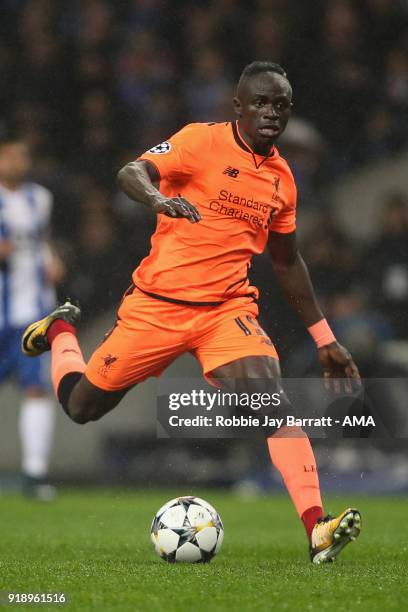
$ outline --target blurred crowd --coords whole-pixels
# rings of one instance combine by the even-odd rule
[[[316,211],[327,183],[365,163],[391,156],[408,144],[408,1],[402,0],[255,0],[249,3],[242,0],[125,0],[118,2],[107,0],[1,0],[0,39],[0,130],[12,128],[25,135],[35,153],[35,179],[51,189],[55,196],[54,236],[71,272],[62,290],[80,298],[86,314],[88,308],[103,310],[117,302],[134,268],[146,252],[154,218],[116,192],[115,177],[119,168],[149,147],[154,146],[189,121],[218,121],[232,118],[231,98],[242,67],[253,59],[271,60],[283,64],[294,87],[295,113],[281,144],[294,170],[303,206]],[[372,347],[380,339],[408,338],[408,205],[406,195],[397,192],[386,195],[376,241],[368,245],[351,244],[328,215],[317,214],[314,235],[308,237],[302,249],[330,318],[343,338],[349,335],[373,356]],[[276,317],[270,310],[265,266],[258,262],[253,271],[267,296],[263,312],[271,328]],[[292,347],[287,333],[282,347]],[[365,326],[367,333],[354,334]]]
[[[352,241],[339,227],[338,223],[328,215],[316,216],[313,231],[303,240],[302,253],[308,265],[316,292],[336,335],[352,352],[364,376],[383,377],[405,376],[408,371],[408,195],[398,192],[390,192],[383,197],[381,210],[379,214],[377,235],[368,243]],[[287,373],[293,376],[318,375],[320,370],[313,347],[313,343],[302,328],[296,316],[290,313],[268,274],[268,261],[263,257],[254,263],[255,280],[263,290],[262,314],[264,323],[287,359]],[[303,334],[304,340],[303,346],[299,341]]]

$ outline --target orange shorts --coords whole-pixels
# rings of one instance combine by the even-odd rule
[[[158,376],[181,354],[190,352],[200,361],[205,376],[219,366],[247,356],[268,356],[278,359],[277,354],[272,342],[257,322],[258,308],[252,298],[238,298],[232,299],[218,306],[194,306],[175,304],[154,298],[135,288],[131,293],[127,292],[118,310],[118,319],[116,324],[90,358],[85,373],[88,380],[101,389],[111,391],[121,390],[132,386],[151,376]]]

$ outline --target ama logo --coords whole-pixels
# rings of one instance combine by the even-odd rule
[[[375,423],[374,419],[371,415],[369,416],[360,416],[354,415],[352,416],[345,416],[342,423],[343,427],[346,426],[356,427],[359,426],[366,427],[371,426],[375,427]]]

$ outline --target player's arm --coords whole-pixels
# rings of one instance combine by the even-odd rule
[[[44,257],[45,271],[46,277],[48,281],[51,285],[56,286],[63,282],[66,275],[66,267],[64,262],[62,258],[53,244],[49,240],[44,247]]]
[[[272,259],[273,269],[278,282],[289,304],[293,307],[300,317],[316,342],[318,349],[320,362],[323,368],[326,383],[329,387],[329,379],[345,378],[345,390],[350,391],[350,379],[355,379],[359,385],[360,379],[358,369],[348,351],[337,342],[326,321],[317,301],[307,267],[297,247],[296,238],[296,231],[289,233],[270,232],[268,246]],[[334,389],[339,392],[339,383],[334,379]]]
[[[13,251],[15,247],[14,246],[12,242],[6,239],[0,239],[0,263],[6,261]]]
[[[160,177],[154,165],[146,160],[139,160],[130,163],[123,167],[119,172],[117,178],[118,184],[121,190],[133,200],[141,203],[147,206],[157,213],[177,218],[186,218],[192,223],[198,222],[201,218],[199,213],[196,207],[180,196],[175,198],[169,198],[163,195],[153,183],[159,184]]]

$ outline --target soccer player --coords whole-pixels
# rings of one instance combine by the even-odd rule
[[[288,165],[280,156],[275,143],[289,120],[292,104],[292,88],[283,69],[279,65],[267,62],[253,62],[244,69],[239,81],[234,102],[237,120],[233,122],[188,125],[168,140],[154,147],[119,172],[118,181],[123,191],[136,202],[141,202],[157,213],[158,223],[150,253],[134,272],[132,285],[126,292],[119,308],[117,323],[86,365],[74,333],[80,310],[68,302],[43,319],[29,326],[23,336],[23,350],[30,356],[52,349],[52,376],[57,397],[70,418],[79,423],[96,420],[115,407],[129,389],[150,376],[158,376],[179,355],[188,351],[198,359],[207,378],[220,385],[225,381],[239,381],[241,392],[259,391],[264,381],[269,392],[281,392],[280,369],[276,350],[257,322],[257,289],[250,285],[247,272],[253,255],[269,248],[273,270],[288,301],[296,310],[315,341],[326,383],[337,386],[343,376],[346,387],[359,382],[358,370],[347,350],[337,342],[317,303],[305,264],[296,246],[296,187]],[[318,563],[333,560],[345,546],[360,533],[361,518],[358,510],[348,509],[335,518],[324,517],[315,459],[307,435],[299,427],[267,432],[267,441],[272,461],[281,474],[308,535],[312,561]],[[281,393],[288,413],[291,405]]]
[[[3,136],[0,140],[0,383],[13,374],[16,378],[23,393],[19,424],[22,452],[22,466],[24,492],[31,496],[43,500],[50,500],[56,492],[47,482],[47,477],[54,424],[54,402],[49,393],[50,386],[47,355],[37,360],[31,360],[21,353],[21,335],[27,324],[35,318],[43,316],[55,305],[54,282],[62,271],[61,263],[53,255],[47,241],[52,200],[50,192],[42,186],[26,181],[31,165],[30,153],[24,140],[13,136]]]

